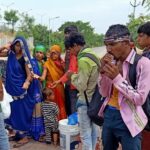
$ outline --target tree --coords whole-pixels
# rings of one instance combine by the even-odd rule
[[[7,22],[9,24],[12,26],[12,33],[14,33],[14,29],[15,25],[19,19],[19,17],[17,15],[18,11],[16,10],[12,10],[8,11],[5,11],[4,14],[4,18]]]
[[[57,44],[61,46],[62,50],[64,50],[64,36],[62,32],[54,32],[50,34],[50,45],[48,46],[51,46],[55,44]]]
[[[65,22],[58,30],[63,33],[63,32],[65,28],[66,27],[70,25],[74,25],[77,26],[78,30],[79,28],[79,32],[83,34],[85,38],[87,46],[93,47],[97,47],[103,45],[103,35],[96,34],[94,31],[94,30],[93,26],[92,28],[89,22],[75,21],[77,22]]]
[[[34,27],[35,21],[34,17],[31,17],[27,14],[22,13],[21,15],[20,13],[20,22],[19,29],[17,33],[17,34],[22,35],[27,38],[28,37],[33,36],[32,31]]]
[[[149,12],[150,8],[150,0],[143,0],[142,3],[143,7],[145,4],[145,6]]]
[[[137,18],[133,19],[133,16],[131,15],[129,15],[129,23],[127,23],[127,25],[129,29],[131,34],[134,41],[136,41],[138,27],[145,22],[149,20],[150,20],[150,16],[148,15],[144,15],[146,16],[141,15]]]
[[[49,48],[49,31],[46,26],[44,26],[40,24],[33,26],[32,30],[32,34],[34,38],[34,45],[41,44],[42,44],[47,48]]]

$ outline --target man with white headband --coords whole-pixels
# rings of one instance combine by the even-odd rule
[[[121,143],[123,150],[141,150],[141,132],[147,124],[147,118],[141,107],[145,101],[150,89],[150,84],[146,84],[150,82],[150,69],[149,71],[150,62],[147,58],[141,57],[137,64],[136,71],[136,81],[137,83],[135,87],[132,87],[129,78],[129,67],[134,64],[135,57],[137,56],[135,50],[131,49],[130,40],[130,33],[127,27],[123,25],[117,24],[109,27],[108,31],[106,33],[104,41],[107,49],[107,53],[101,60],[100,78],[99,85],[101,95],[106,98],[99,112],[99,116],[104,116],[104,121],[102,135],[102,139],[104,150],[117,150],[119,143]]]

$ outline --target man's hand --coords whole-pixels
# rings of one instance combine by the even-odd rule
[[[104,72],[103,67],[104,69],[105,64],[113,62],[112,61],[114,57],[110,54],[108,53],[106,54],[101,58],[100,62],[101,66],[100,69],[100,73],[103,74]]]
[[[66,74],[68,79],[70,80],[72,75],[75,74],[71,71],[68,71],[67,74]]]
[[[105,64],[105,66],[103,67],[104,75],[105,75],[111,79],[113,80],[119,73],[119,71],[118,66],[115,65],[111,63],[109,63]]]

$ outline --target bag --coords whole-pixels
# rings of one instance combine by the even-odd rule
[[[5,119],[9,118],[9,117],[11,113],[10,102],[14,101],[13,100],[11,96],[6,92],[4,85],[3,86],[3,90],[4,94],[3,99],[0,103],[1,105],[2,111],[4,118]]]
[[[105,99],[105,98],[102,97],[99,92],[98,86],[97,84],[93,95],[92,98],[91,102],[89,104],[88,99],[85,91],[84,93],[86,100],[86,101],[88,108],[87,113],[92,122],[93,122],[98,125],[101,126],[103,125],[103,120],[104,122],[103,118],[98,115],[98,113]]]
[[[72,114],[70,116],[69,114],[68,121],[68,125],[74,125],[78,124],[78,119],[77,112],[76,112]]]
[[[130,64],[129,71],[129,79],[131,84],[134,89],[136,85],[136,67],[138,63],[138,62],[141,58],[143,56],[136,54],[135,56],[134,63],[132,64]],[[150,131],[150,91],[149,93],[144,104],[143,103],[142,107],[148,119],[148,123],[145,128],[145,130],[146,130]]]
[[[98,117],[98,113],[105,99],[105,98],[100,95],[98,85],[96,85],[94,93],[90,102],[88,100],[87,95],[85,90],[84,93],[84,94],[88,108],[87,113],[92,122],[93,122],[98,125],[101,126],[103,125],[103,118],[99,116]],[[95,56],[89,53],[84,54],[82,57],[86,57],[90,58],[93,61],[98,65],[98,68],[100,68],[98,60]]]

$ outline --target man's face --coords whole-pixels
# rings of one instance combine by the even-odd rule
[[[75,44],[73,47],[69,47],[70,53],[76,56],[77,56],[80,49],[78,48],[80,47]]]
[[[116,60],[120,60],[119,59],[123,54],[124,50],[123,46],[123,42],[107,42],[105,43],[107,51],[107,52],[112,55],[113,55]]]
[[[69,33],[65,33],[64,36],[65,38],[69,37],[70,34]]]
[[[137,39],[137,41],[140,47],[143,49],[149,46],[150,46],[150,36],[147,35],[143,33],[139,33]]]

